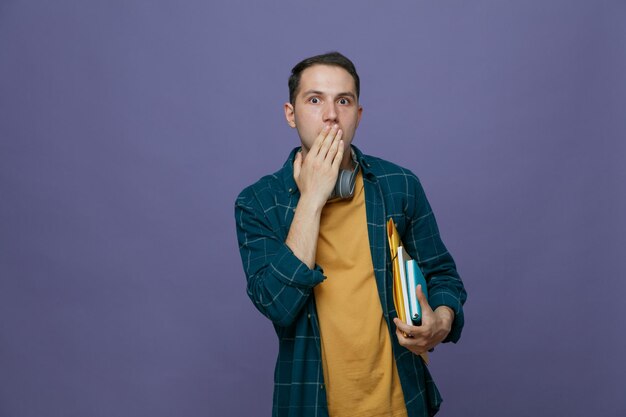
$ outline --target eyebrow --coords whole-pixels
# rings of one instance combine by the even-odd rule
[[[347,91],[349,92],[341,92],[336,95],[336,97],[339,97],[346,96],[356,100],[356,96],[354,93]],[[309,90],[305,92],[304,91],[303,95],[306,96],[313,94],[314,95],[324,95],[325,93],[321,91],[317,90]]]

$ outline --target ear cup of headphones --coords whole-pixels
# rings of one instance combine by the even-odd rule
[[[331,198],[351,198],[354,194],[356,178],[359,168],[357,164],[354,170],[345,170],[343,169],[339,170],[337,181],[334,189],[331,195]]]

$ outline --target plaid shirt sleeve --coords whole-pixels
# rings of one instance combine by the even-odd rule
[[[312,270],[297,258],[285,243],[285,238],[277,223],[268,220],[277,216],[283,219],[291,214],[293,208],[279,204],[275,199],[262,200],[268,193],[256,193],[254,187],[248,187],[236,199],[235,212],[238,242],[247,281],[247,292],[257,309],[276,324],[284,327],[292,324],[312,292],[313,287],[325,279],[322,269],[318,265]]]
[[[418,178],[413,173],[407,172],[406,181],[410,196],[407,200],[406,212],[408,221],[404,235],[402,239],[409,252],[416,259],[426,278],[428,285],[428,293],[429,303],[433,310],[440,306],[447,306],[455,312],[455,318],[450,332],[444,342],[455,342],[459,340],[464,323],[463,305],[467,297],[466,291],[457,271],[454,260],[442,241],[433,212]]]

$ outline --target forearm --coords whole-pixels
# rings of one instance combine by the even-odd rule
[[[307,301],[314,287],[325,279],[320,268],[310,269],[296,257],[287,245],[283,243],[274,253],[269,264],[251,273],[247,270],[248,278],[247,293],[260,312],[280,326],[289,326],[297,317],[301,309]],[[255,270],[254,262],[250,268]]]
[[[291,249],[295,256],[311,269],[315,268],[315,261],[321,214],[323,208],[334,187],[344,152],[343,142],[341,138],[343,133],[336,123],[331,127],[328,123],[319,134],[310,150],[297,153],[294,163],[294,179],[301,194],[285,244]]]
[[[311,269],[315,266],[317,243],[319,232],[321,214],[323,206],[321,206],[305,196],[302,196],[296,208],[293,220],[287,237],[285,243],[292,251],[295,256]]]
[[[463,305],[466,298],[466,291],[455,267],[441,267],[441,266],[454,264],[448,253],[445,257],[450,259],[446,262],[442,262],[439,268],[435,267],[427,268],[429,275],[429,302],[432,308],[437,311],[446,309],[450,311],[450,315],[452,319],[450,331],[444,342],[455,342],[459,339],[464,323]]]
[[[320,224],[321,212],[335,184],[343,153],[340,130],[336,124],[332,130],[324,128],[305,159],[301,151],[297,153],[293,162],[293,176],[300,192],[300,197],[286,237],[282,232],[282,226],[286,220],[286,212],[277,219],[274,213],[268,218],[268,208],[277,209],[276,195],[263,206],[253,190],[245,190],[237,200],[236,211],[238,238],[242,259],[248,282],[248,293],[257,308],[279,326],[288,326],[295,320],[311,294],[313,288],[325,279],[322,270],[315,263],[318,236]],[[281,204],[280,210],[292,210]]]
[[[416,181],[414,191],[417,197],[413,206],[408,210],[412,219],[407,230],[404,242],[408,244],[410,253],[419,260],[419,265],[428,281],[428,301],[433,310],[437,311],[442,307],[449,307],[452,319],[451,328],[445,341],[457,342],[460,336],[464,322],[463,305],[467,296],[463,283],[459,275],[454,261],[441,239],[434,215],[420,184]]]
[[[247,293],[257,308],[277,325],[288,326],[296,319],[299,312],[310,296],[312,288],[325,279],[320,268],[310,269],[301,261],[285,243],[285,237],[279,235],[280,223],[270,221],[264,214],[268,206],[261,205],[253,192],[247,190],[238,197],[235,207],[235,212],[238,242],[244,270],[247,280]]]

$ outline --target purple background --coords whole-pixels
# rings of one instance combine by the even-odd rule
[[[469,293],[464,334],[458,345],[443,346],[433,355],[431,369],[445,398],[441,416],[626,416],[626,322],[624,315],[626,232],[626,2],[583,0],[337,2],[255,1],[1,1],[0,10],[0,417],[168,416],[270,416],[272,379],[277,343],[271,325],[248,301],[235,235],[233,202],[240,189],[279,167],[298,139],[281,114],[290,67],[305,56],[338,49],[354,60],[362,78],[363,119],[354,142],[362,149],[409,167],[420,176],[437,215],[444,240],[454,255]]]

